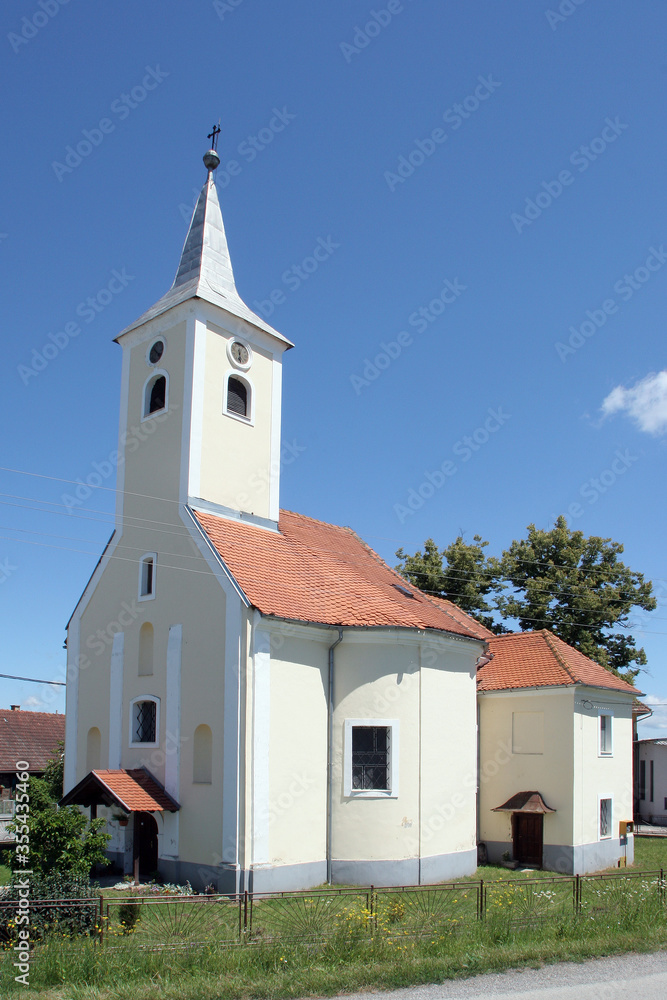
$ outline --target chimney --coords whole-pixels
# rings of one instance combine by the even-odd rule
[[[20,705],[10,705],[11,711],[20,711]]]

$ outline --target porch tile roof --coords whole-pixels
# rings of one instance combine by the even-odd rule
[[[330,524],[288,511],[281,511],[278,532],[270,531],[257,526],[195,510],[196,518],[252,605],[265,615],[294,620],[337,626],[379,627],[386,626],[437,630],[480,639],[480,627],[448,602],[432,599],[415,588],[389,566],[349,528]]]
[[[77,804],[87,804],[96,801],[108,804],[115,803],[129,813],[138,812],[177,811],[179,806],[144,768],[136,769],[94,769],[61,799],[60,805]]]
[[[589,686],[614,690],[636,696],[642,693],[547,630],[496,636],[488,639],[490,650],[495,656],[489,663],[478,669],[477,678],[478,690],[483,691],[583,684]]]

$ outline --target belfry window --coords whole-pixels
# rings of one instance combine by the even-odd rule
[[[246,418],[250,416],[250,390],[248,384],[243,380],[235,376],[230,376],[228,380],[227,387],[226,409],[228,413],[232,413]]]
[[[144,390],[143,413],[143,419],[167,409],[168,399],[168,388],[167,377],[165,373],[156,373],[146,382]]]

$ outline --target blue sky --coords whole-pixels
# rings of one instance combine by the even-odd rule
[[[663,500],[667,405],[664,317],[667,300],[666,145],[667,9],[648,0],[497,4],[497,0],[307,3],[303,0],[236,0],[182,4],[18,0],[1,8],[4,203],[1,211],[3,468],[1,473],[0,598],[4,618],[2,673],[62,680],[64,627],[110,532],[115,480],[104,463],[116,447],[121,352],[112,338],[168,290],[173,278],[195,196],[206,176],[201,160],[212,124],[221,118],[217,181],[239,292],[297,345],[285,358],[283,432],[300,455],[283,469],[282,506],[354,528],[393,565],[395,549],[417,550],[430,535],[443,547],[458,535],[482,534],[497,555],[532,522],[547,528],[561,512],[579,529],[624,543],[624,561],[653,581],[661,603],[655,613],[637,615],[634,633],[650,659],[639,685],[657,702],[667,702],[667,586]],[[63,689],[4,680],[0,704],[64,711]],[[66,497],[98,468],[104,486],[75,508]],[[667,710],[659,706],[643,735],[660,735],[667,727]],[[418,506],[419,488],[444,465],[431,496]],[[322,243],[329,249],[315,271],[307,260]]]

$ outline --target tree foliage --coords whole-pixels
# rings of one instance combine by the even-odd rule
[[[12,826],[18,843],[29,844],[28,862],[25,866],[37,875],[47,876],[56,872],[62,875],[88,876],[94,864],[108,864],[105,851],[110,836],[102,831],[106,821],[100,818],[89,821],[85,814],[76,806],[58,807],[57,802],[62,795],[62,751],[60,746],[47,765],[44,778],[29,777],[27,789],[29,812],[17,814]],[[21,797],[23,793],[20,785],[17,789],[17,802],[26,802]]]
[[[440,551],[433,539],[426,539],[423,552],[418,551],[413,556],[407,555],[400,548],[396,554],[403,564],[397,567],[398,571],[415,586],[425,592],[451,601],[491,630],[497,632],[508,631],[492,617],[494,609],[486,596],[495,594],[500,587],[500,566],[496,559],[486,557],[484,550],[489,543],[477,535],[473,535],[473,543],[465,543],[462,536],[458,536],[454,542]]]
[[[409,556],[401,549],[396,553],[401,562],[397,569],[412,583],[424,591],[450,600],[496,633],[509,631],[498,618],[515,619],[523,631],[547,629],[592,659],[632,680],[646,662],[646,655],[629,632],[631,610],[638,607],[651,612],[656,606],[651,583],[620,561],[623,545],[606,538],[591,536],[570,529],[564,517],[559,517],[551,530],[541,530],[529,524],[526,538],[513,541],[499,559],[487,557],[484,551],[488,544],[477,534],[469,544],[461,536],[440,551],[432,539],[425,541],[424,550]]]

